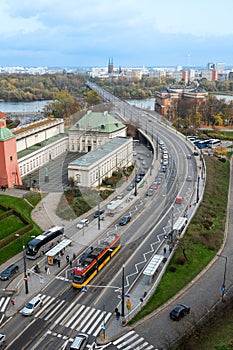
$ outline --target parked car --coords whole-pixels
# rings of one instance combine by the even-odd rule
[[[135,182],[138,183],[141,181],[141,176],[139,175],[137,175],[135,179]]]
[[[193,154],[194,156],[198,156],[199,155],[198,151],[194,151]]]
[[[7,280],[19,271],[19,266],[15,264],[13,264],[9,266],[1,273],[0,278],[2,280]]]
[[[87,227],[89,223],[89,220],[88,219],[84,219],[80,221],[76,226],[77,228],[82,229],[83,227]]]
[[[151,188],[147,190],[146,195],[147,196],[152,196],[154,192],[153,189],[152,190]]]
[[[141,178],[145,176],[145,171],[144,170],[140,170],[139,173],[139,175]]]
[[[190,307],[184,304],[177,304],[172,310],[170,313],[170,318],[173,320],[178,321],[186,315],[190,313]]]
[[[97,218],[103,214],[104,214],[104,210],[97,210],[96,212],[95,210],[94,217],[95,218]]]
[[[131,184],[127,187],[127,191],[129,191],[133,190],[134,186],[135,185]]]
[[[115,199],[120,200],[124,198],[124,194],[120,194],[115,197],[117,198]]]
[[[129,221],[130,223],[131,217],[130,215],[126,215],[124,216],[120,219],[119,224],[121,226],[126,225]]]
[[[0,334],[0,346],[4,344],[6,340],[6,335],[1,333]]]
[[[28,302],[22,310],[22,312],[21,310],[22,315],[27,316],[31,316],[34,312],[36,310],[44,304],[39,296],[35,296],[30,302]]]
[[[161,171],[166,172],[167,168],[167,165],[162,165],[161,170]]]

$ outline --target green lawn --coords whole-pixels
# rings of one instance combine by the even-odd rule
[[[212,260],[222,243],[225,226],[226,216],[226,211],[228,198],[229,176],[229,162],[220,162],[217,158],[205,156],[207,171],[207,176],[205,192],[203,199],[183,238],[179,243],[178,247],[156,291],[141,311],[135,317],[130,323],[134,323],[143,317],[149,314],[167,301],[186,285]],[[184,250],[187,260],[183,254]]]
[[[15,232],[21,228],[25,226],[25,225],[16,215],[12,215],[0,221],[0,240]]]
[[[25,232],[19,237],[12,234],[27,225],[21,221],[17,215],[13,215],[5,219],[0,221],[0,242],[5,243],[4,239],[10,235],[12,239],[10,243],[0,249],[0,264],[1,264],[20,252],[22,250],[22,246],[31,239],[31,236],[36,236],[43,231],[32,221],[31,216],[31,212],[36,205],[41,199],[41,194],[34,194],[27,197],[27,201],[22,198],[18,198],[10,196],[4,195],[0,195],[0,203],[6,207],[14,209],[25,218],[26,218],[29,223],[32,223],[32,230]]]

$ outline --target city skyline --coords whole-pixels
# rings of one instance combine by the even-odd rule
[[[209,0],[198,0],[188,3],[183,0],[159,2],[152,0],[119,0],[115,2],[110,2],[106,0],[69,0],[65,2],[61,0],[38,0],[34,3],[27,0],[18,1],[14,0],[1,0],[0,17],[2,25],[0,31],[0,66],[34,66],[63,67],[80,67],[107,66],[109,57],[113,57],[114,66],[150,67],[157,66],[204,66],[209,62],[224,62],[226,66],[233,66],[233,49],[230,44],[233,36],[233,30],[231,24],[231,15],[233,8],[233,2],[229,0],[223,0],[221,7],[213,6],[213,2]]]

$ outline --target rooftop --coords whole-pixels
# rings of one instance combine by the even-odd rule
[[[95,163],[99,160],[103,158],[131,139],[133,138],[129,137],[115,137],[108,142],[98,147],[91,152],[88,153],[84,155],[70,163],[70,165],[81,166],[90,166],[90,165]]]
[[[122,123],[116,119],[106,111],[104,112],[94,112],[90,111],[80,119],[70,130],[75,130],[75,131],[79,130],[104,132],[105,133],[111,133],[118,130],[125,128],[126,126]]]
[[[21,151],[17,153],[18,159],[19,159],[38,150],[47,145],[65,137],[67,137],[67,135],[65,134],[60,134],[55,136],[54,136],[30,147]]]

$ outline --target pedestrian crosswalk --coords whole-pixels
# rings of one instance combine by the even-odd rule
[[[113,341],[113,345],[115,345],[117,349],[126,350],[132,349],[137,350],[148,350],[155,349],[153,345],[151,345],[147,342],[146,342],[144,338],[139,336],[133,329],[132,331],[130,331],[119,338],[117,340]]]
[[[8,306],[8,305],[10,302],[11,297],[9,296],[1,296],[0,303],[0,312],[4,313],[6,310]]]
[[[113,313],[97,309],[74,302],[69,303],[64,300],[55,298],[47,295],[39,294],[39,295],[43,302],[43,306],[38,310],[36,311],[34,316],[37,318],[42,318],[46,321],[54,321],[54,324],[66,327],[76,331],[86,333],[90,335],[97,337],[103,325],[103,324],[107,323]]]
[[[42,294],[37,295],[42,299],[43,303],[42,307],[35,311],[34,318],[40,318],[46,321],[51,321],[53,325],[53,329],[47,331],[47,335],[52,335],[64,341],[70,342],[73,339],[59,332],[63,328],[54,328],[55,327],[64,327],[73,331],[78,332],[86,333],[90,336],[97,337],[105,325],[111,317],[113,313],[94,308],[74,302],[68,302],[65,300]],[[151,345],[142,337],[133,330],[131,330],[112,342],[116,349],[124,350],[128,350],[132,349],[137,350],[150,350],[155,349],[153,345]],[[11,299],[8,295],[0,298],[0,310],[3,318]],[[0,325],[2,321],[0,313]]]

